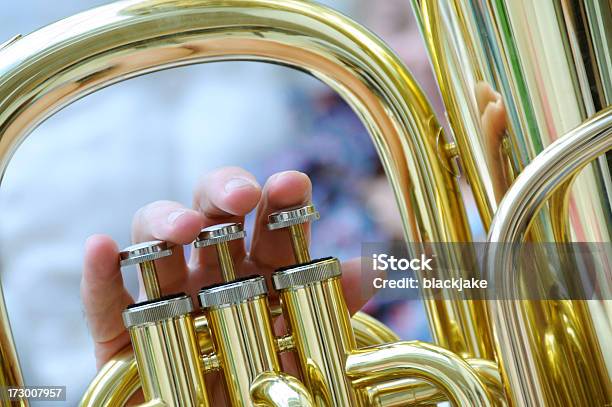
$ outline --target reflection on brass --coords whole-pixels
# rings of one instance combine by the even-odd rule
[[[319,213],[311,203],[305,205],[286,209],[273,213],[268,216],[268,230],[289,229],[290,239],[296,263],[308,263],[311,259],[309,249],[308,237],[305,228],[310,222],[319,218]]]
[[[609,110],[600,114],[568,137],[586,148],[572,153],[551,144],[609,105],[612,92],[609,63],[612,16],[608,0],[584,2],[515,0],[488,2],[412,0],[456,139],[447,141],[426,98],[398,57],[377,37],[348,18],[314,2],[298,0],[135,0],[112,3],[58,22],[0,46],[0,176],[5,170],[16,148],[36,126],[59,109],[103,87],[145,73],[188,64],[237,59],[277,63],[305,71],[331,86],[354,110],[371,135],[396,197],[407,242],[472,242],[454,165],[447,162],[458,152],[486,230],[491,227],[490,240],[507,239],[609,241],[612,222],[609,201],[610,173],[604,158],[586,167],[576,164],[608,149]],[[612,336],[609,302],[585,301],[469,301],[456,292],[443,292],[442,299],[424,301],[436,345],[402,341],[376,321],[358,314],[350,320],[334,259],[311,260],[303,226],[280,223],[289,229],[297,263],[275,273],[274,283],[280,294],[288,332],[275,336],[264,286],[236,278],[227,250],[220,252],[226,282],[200,293],[204,315],[193,313],[186,298],[161,296],[152,268],[144,266],[143,280],[150,302],[124,312],[136,357],[126,349],[103,367],[83,397],[82,406],[112,406],[124,404],[138,388],[144,389],[145,405],[208,405],[205,372],[219,371],[233,405],[404,405],[413,401],[427,405],[445,399],[459,405],[603,405],[612,403],[612,349],[604,341]],[[19,385],[23,383],[4,305],[0,297],[0,385]],[[277,352],[292,352],[302,373],[299,382],[280,371]],[[507,289],[520,290],[511,264],[501,263],[493,275]],[[477,275],[481,270],[462,271],[465,259],[441,252],[457,277]],[[541,212],[543,186],[559,187],[561,181],[568,184]],[[563,277],[567,270],[538,278],[543,284]],[[601,285],[609,286],[605,273],[595,273]],[[492,259],[513,259],[506,252]],[[515,184],[499,203],[509,183]],[[569,206],[572,216],[561,219]]]
[[[499,353],[505,356],[500,360],[511,402],[515,405],[606,405],[612,398],[612,391],[609,360],[605,360],[609,352],[609,340],[612,336],[611,319],[607,320],[608,330],[600,333],[608,339],[599,342],[597,329],[593,322],[590,307],[607,301],[550,300],[546,301],[490,301],[490,308],[495,324]],[[548,198],[564,200],[568,190],[568,184],[578,171],[594,159],[612,148],[612,108],[608,107],[599,114],[550,146],[543,155],[535,159],[518,178],[499,208],[490,230],[489,241],[524,241],[539,210]],[[502,296],[520,289],[512,274],[518,253],[514,253],[509,245],[493,245],[494,250],[489,255],[487,264],[492,280],[502,291]],[[525,201],[524,196],[532,197]]]
[[[300,381],[294,377],[284,373],[270,372],[263,372],[256,377],[251,386],[251,399],[255,406],[289,406],[312,407],[316,406],[311,396]]]
[[[229,242],[235,240],[243,239],[245,235],[242,224],[238,223],[225,223],[207,227],[201,230],[194,244],[195,248],[199,248],[211,246],[215,246],[218,264],[220,270],[224,281],[228,282],[236,279],[236,274],[234,262],[231,256]]]

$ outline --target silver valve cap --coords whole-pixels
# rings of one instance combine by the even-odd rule
[[[154,240],[135,244],[127,247],[120,252],[120,264],[122,267],[142,263],[146,261],[151,261],[172,255],[172,247],[173,245],[167,242],[158,240]]]
[[[320,216],[314,205],[310,204],[298,206],[273,213],[268,216],[268,230],[275,230],[318,220]]]
[[[226,283],[218,284],[202,288],[198,295],[202,308],[219,307],[241,303],[255,298],[268,293],[267,286],[265,280],[262,276],[252,276]]]
[[[136,326],[154,323],[184,316],[194,311],[194,309],[191,297],[184,294],[178,294],[171,296],[165,297],[151,301],[131,305],[124,311],[122,315],[125,327],[129,328]]]
[[[307,286],[313,284],[320,283],[327,280],[341,276],[341,269],[339,260],[337,258],[330,257],[314,260],[308,263],[302,264],[295,266],[290,266],[279,269],[272,275],[272,279],[274,287],[277,291]]]
[[[244,238],[246,234],[241,223],[224,223],[203,228],[194,243],[195,248],[205,247],[215,245],[221,243]]]

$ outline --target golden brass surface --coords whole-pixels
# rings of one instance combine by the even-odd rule
[[[351,321],[352,329],[355,335],[356,342],[358,347],[365,347],[373,343],[387,343],[399,341],[399,336],[386,326],[387,325],[382,324],[376,319],[363,312],[357,312],[352,316]]]
[[[1,286],[0,289],[0,388],[12,386],[23,386],[24,384],[14,342],[12,336],[7,312]],[[21,402],[15,402],[16,405],[21,405],[26,406],[30,404],[26,401]]]
[[[304,230],[303,224],[289,226],[289,229],[293,251],[295,257],[296,263],[306,263],[311,260],[309,248]]]
[[[139,264],[138,266],[140,270],[143,283],[147,299],[151,300],[156,299],[161,297],[162,295],[154,262],[152,261],[146,261]]]
[[[354,334],[351,328],[349,316],[339,278],[333,278],[325,281],[309,285],[282,290],[279,294],[283,305],[283,312],[290,332],[294,339],[295,348],[303,380],[312,395],[317,406],[344,406],[355,405],[356,401],[355,395],[344,372],[345,356],[357,348]]]
[[[123,405],[140,386],[137,367],[132,351],[128,348],[113,357],[98,373],[88,388],[81,402],[82,407],[104,406],[105,407]],[[365,314],[358,312],[351,320],[357,338],[362,338],[358,342],[359,348],[381,344],[381,333],[390,331],[378,321],[372,318],[362,318]],[[216,361],[210,363],[217,366],[212,370],[218,369],[218,358],[209,354],[213,349],[212,341],[209,335],[204,335],[199,338],[200,347],[206,355],[202,358]],[[208,332],[208,324],[204,316],[198,316],[194,322],[204,332]],[[368,328],[363,330],[365,325],[360,322],[355,322],[356,319],[368,319]],[[379,324],[379,328],[374,327]]]
[[[228,243],[226,242],[222,242],[215,245],[219,265],[224,281],[228,282],[236,279],[236,276],[234,262],[231,256]]]
[[[364,386],[359,391],[365,405],[381,407],[393,407],[431,405],[449,400],[442,389],[425,381],[413,378],[394,379]],[[478,375],[492,399],[494,405],[503,406],[507,405],[500,375],[494,362],[480,359],[469,359],[465,360]]]
[[[460,154],[464,170],[486,229],[494,217],[526,216],[522,206],[535,199],[528,191],[512,188],[506,193],[505,188],[532,161],[551,154],[545,147],[572,134],[575,128],[594,116],[603,124],[604,117],[595,115],[612,104],[611,62],[612,12],[609,0],[577,1],[537,1],[525,0],[473,2],[437,0],[412,0],[423,33]],[[494,304],[495,312],[489,311],[493,324],[499,327],[494,353],[502,368],[506,391],[513,405],[566,405],[587,406],[611,403],[612,351],[607,345],[612,334],[612,313],[609,301],[529,301],[525,300]],[[580,171],[567,169],[576,157],[560,160],[560,163],[546,175],[568,175],[564,191],[554,194],[548,206],[523,218],[531,223],[529,237],[497,233],[496,242],[521,242],[525,239],[537,242],[610,242],[612,215],[610,210],[611,182],[608,160],[604,156]],[[505,180],[487,151],[489,143],[501,134],[491,134],[492,125],[484,118],[487,107],[505,109],[495,131],[504,133],[501,150],[510,178]],[[562,271],[550,270],[544,258],[537,278],[543,282],[538,289],[543,299],[553,283],[563,281],[563,273],[572,273],[571,266]],[[518,273],[511,267],[505,267],[496,281],[507,281],[509,286],[519,290]],[[605,290],[610,286],[609,270],[593,270],[597,286]],[[498,101],[482,104],[484,90],[497,93]],[[503,211],[498,206],[501,199],[511,199],[515,204],[510,211]],[[562,259],[562,264],[571,265],[571,259]],[[451,326],[442,321],[442,328]]]
[[[580,301],[576,300],[520,301],[501,300],[490,302],[489,306],[495,322],[498,353],[504,356],[500,361],[508,395],[513,405],[606,405],[612,401],[612,377],[606,357],[609,353],[609,342],[612,319],[603,316],[609,330],[602,335],[607,339],[600,340],[593,320],[596,316],[593,305],[603,305],[610,301]],[[578,171],[598,156],[612,148],[612,107],[608,107],[591,119],[551,145],[522,172],[502,202],[492,224],[489,236],[490,242],[509,241],[522,242],[537,219],[536,215],[550,196],[568,193],[568,184]],[[521,274],[514,273],[516,251],[507,245],[494,245],[490,254],[488,266],[492,276],[491,281],[497,283],[505,298],[514,298],[511,294],[519,291]],[[523,196],[530,196],[531,200],[524,200]]]
[[[85,407],[108,407],[124,405],[134,393],[138,390],[141,385],[136,364],[136,361],[130,345],[116,355],[102,367],[87,389],[80,402],[80,406]]]
[[[399,340],[398,336],[386,326],[376,319],[363,312],[357,311],[351,318],[351,326],[354,332],[358,348],[369,346],[376,344],[394,342]],[[214,351],[213,344],[208,326],[208,322],[206,316],[202,315],[197,315],[194,319],[194,323],[200,349],[203,354],[208,354]],[[294,347],[293,339],[289,335],[285,337],[278,337],[276,340],[280,352],[288,350]],[[272,306],[270,311],[272,318],[282,315],[282,311],[280,307]]]
[[[397,342],[356,351],[349,355],[346,362],[346,373],[357,389],[369,385],[389,381],[389,378],[418,378],[434,384],[440,388],[454,405],[465,406],[489,406],[494,405],[486,388],[479,376],[465,361],[453,353],[434,345],[418,342]]]
[[[214,347],[225,381],[228,398],[233,405],[242,406],[251,406],[251,385],[259,374],[265,372],[280,372],[280,365],[276,349],[275,337],[273,333],[268,303],[266,295],[237,304],[219,307],[213,307],[206,310],[206,314],[214,343]]]
[[[263,372],[255,378],[251,388],[251,398],[255,407],[281,406],[286,407],[316,407],[312,397],[301,382],[293,376],[280,372]]]
[[[454,143],[474,195],[485,228],[492,227],[491,239],[523,240],[521,233],[502,234],[498,228],[516,213],[523,217],[522,231],[534,218],[530,238],[537,240],[609,241],[612,228],[610,174],[604,157],[578,175],[577,156],[564,157],[557,151],[544,148],[611,104],[612,91],[611,66],[612,11],[608,0],[583,2],[514,0],[506,1],[413,0],[456,140],[446,140],[427,100],[398,57],[374,35],[342,15],[313,2],[294,0],[129,0],[112,3],[69,18],[0,45],[0,179],[19,144],[42,121],[70,103],[101,88],[141,74],[188,64],[242,59],[282,64],[311,74],[330,86],[352,107],[369,132],[394,191],[408,242],[468,242],[472,240],[455,176],[454,149],[445,147]],[[358,321],[353,335],[338,278],[280,292],[292,339],[254,338],[261,327],[236,344],[225,338],[211,346],[210,339],[229,327],[246,324],[229,314],[211,322],[199,317],[197,329],[192,317],[130,330],[141,376],[128,353],[119,354],[102,369],[83,398],[82,405],[102,406],[123,404],[142,382],[148,405],[206,405],[203,370],[224,369],[236,374],[236,391],[245,403],[291,405],[277,399],[273,389],[283,389],[305,403],[340,406],[366,404],[373,393],[375,402],[394,406],[410,397],[412,385],[423,390],[417,402],[431,403],[444,397],[458,405],[503,405],[491,362],[471,365],[461,358],[483,358],[498,361],[509,405],[603,405],[611,403],[612,349],[604,344],[612,335],[609,301],[521,301],[491,302],[468,300],[456,292],[443,292],[443,299],[424,299],[434,339],[442,347],[402,341],[359,351],[355,342],[397,338],[371,321]],[[250,345],[270,348],[270,354],[256,356],[245,365],[272,366],[277,349],[295,348],[306,388],[277,372],[239,373],[222,354],[210,353],[224,347],[242,353]],[[561,173],[568,187],[537,215],[533,205],[539,198],[524,193],[527,175],[519,176],[506,201],[499,203],[509,183],[522,171],[534,175],[527,163],[549,164],[550,187]],[[498,90],[505,117],[501,152],[507,171],[500,170],[487,154],[487,143],[500,134],[488,134],[480,102],[482,89]],[[0,294],[2,329],[0,333],[0,384],[20,385],[23,381]],[[601,135],[610,118],[608,110],[579,130],[581,134]],[[294,233],[297,260],[308,258],[303,236]],[[148,296],[157,297],[152,274],[143,278]],[[463,259],[453,257],[446,263],[463,276]],[[610,284],[605,273],[596,273],[603,287]],[[496,280],[512,282],[511,271]],[[572,210],[569,219],[559,216],[569,206]],[[176,367],[174,381],[166,374]]]
[[[186,64],[235,59],[265,61],[296,67],[322,80],[339,93],[353,108],[371,134],[397,198],[407,238],[411,241],[470,241],[470,235],[456,181],[438,158],[436,143],[440,128],[426,99],[403,64],[383,42],[356,23],[329,9],[311,2],[293,0],[280,2],[268,0],[201,1],[187,0],[140,0],[113,3],[58,22],[26,36],[0,50],[0,175],[4,170],[17,146],[41,121],[68,104],[105,86],[145,73]],[[470,319],[453,320],[459,332]]]
[[[402,378],[419,378],[435,385],[442,390],[454,405],[465,406],[492,406],[494,403],[485,386],[476,372],[463,359],[443,348],[429,344],[417,342],[397,342],[359,350],[349,355],[346,362],[346,372],[353,384],[358,389],[365,386],[386,382],[393,379]]]
[[[205,407],[209,405],[205,384],[202,362],[191,315],[187,314],[183,316],[160,321],[131,327],[129,331],[136,359],[144,396],[146,401],[161,400],[168,406],[187,407],[192,406]]]

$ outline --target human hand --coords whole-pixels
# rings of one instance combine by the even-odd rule
[[[269,214],[284,208],[307,203],[311,198],[311,181],[305,174],[295,171],[288,171],[272,175],[261,188],[252,174],[238,167],[224,167],[203,176],[195,187],[192,208],[188,208],[177,202],[167,201],[154,202],[138,210],[134,216],[132,226],[132,242],[137,243],[150,240],[163,240],[176,244],[173,255],[156,261],[158,276],[162,294],[170,294],[180,292],[195,294],[201,287],[222,281],[217,262],[217,257],[213,247],[192,250],[189,261],[185,259],[182,245],[190,244],[197,236],[203,227],[226,222],[243,222],[245,215],[253,210],[257,210],[250,251],[246,252],[244,240],[237,240],[229,243],[238,277],[259,274],[269,277],[276,268],[295,263],[290,240],[284,231],[269,231],[266,226]],[[86,242],[81,292],[85,313],[94,342],[96,361],[99,368],[129,343],[129,336],[124,326],[121,314],[134,300],[125,288],[119,266],[119,254],[117,245],[109,236],[93,235]],[[344,263],[342,282],[345,290],[352,286],[353,291],[360,282],[360,260],[356,259]],[[351,295],[346,298],[350,313],[354,313],[364,305],[368,299],[358,295]],[[144,288],[141,280],[138,301],[145,300]],[[218,388],[217,383],[207,380],[209,384]],[[305,225],[308,238],[309,227]]]

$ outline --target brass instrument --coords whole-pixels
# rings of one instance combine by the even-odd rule
[[[452,128],[452,138],[445,135],[425,97],[399,58],[377,37],[350,19],[314,2],[294,0],[124,0],[84,12],[0,45],[0,175],[23,139],[43,120],[72,102],[103,87],[146,73],[182,65],[225,60],[251,60],[281,64],[307,72],[330,86],[349,103],[370,132],[396,197],[408,243],[473,241],[456,179],[461,166],[471,187],[485,228],[490,231],[489,242],[610,242],[610,172],[604,154],[610,147],[612,114],[612,12],[609,1],[547,0],[413,0],[413,7],[424,36]],[[350,318],[339,286],[340,270],[336,258],[311,260],[299,226],[315,217],[314,208],[290,208],[271,220],[271,227],[289,227],[297,263],[277,271],[272,281],[282,300],[282,313],[290,328],[286,336],[273,335],[266,285],[259,276],[235,280],[231,260],[223,246],[224,239],[242,238],[241,225],[223,225],[202,232],[196,245],[215,244],[226,282],[199,292],[203,313],[197,311],[188,296],[159,292],[153,263],[173,250],[164,242],[149,242],[128,248],[122,255],[124,264],[139,264],[149,301],[131,306],[123,316],[134,346],[120,353],[102,368],[81,401],[84,406],[121,406],[141,387],[147,406],[209,406],[205,374],[221,370],[231,405],[269,406],[425,405],[447,400],[456,405],[595,406],[612,405],[612,351],[606,345],[612,336],[610,300],[472,299],[451,291],[424,296],[435,344],[402,341],[378,322],[360,313]],[[499,91],[504,108],[504,139],[499,152],[507,164],[503,180],[513,184],[500,204],[500,178],[490,161],[478,90],[486,87]],[[0,387],[24,385],[3,299],[0,303]],[[483,269],[509,293],[522,288],[514,266],[515,254],[493,245]],[[300,380],[280,371],[279,352],[295,352],[301,372]],[[440,253],[459,275],[465,260],[450,253]],[[543,269],[542,281],[556,281],[564,276]],[[605,269],[597,274],[602,285],[610,285]]]

